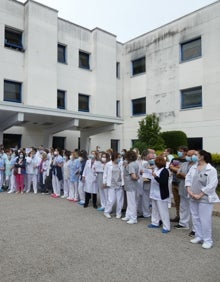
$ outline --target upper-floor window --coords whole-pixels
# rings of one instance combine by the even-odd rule
[[[61,44],[58,44],[58,55],[57,53],[58,58],[57,58],[59,63],[66,63],[66,46]]]
[[[89,112],[89,95],[79,94],[78,97],[78,111]]]
[[[196,38],[198,39],[195,39],[185,42],[181,44],[181,62],[183,62],[191,60],[196,58],[201,57],[202,53],[201,38]]]
[[[8,47],[16,50],[23,51],[22,38],[22,32],[18,30],[12,28],[6,27],[5,28],[5,47]]]
[[[120,111],[120,102],[118,99],[116,102],[116,117],[120,117],[121,116]]]
[[[200,86],[198,87],[197,87],[181,90],[181,109],[194,108],[198,107],[202,107],[202,87]]]
[[[4,101],[14,102],[21,103],[21,91],[22,85],[21,83],[7,80],[4,80]]]
[[[135,75],[143,73],[146,71],[145,57],[143,57],[132,61],[132,75]]]
[[[116,62],[116,78],[120,78],[120,63],[118,62]]]
[[[146,97],[142,97],[144,98],[134,99],[132,101],[132,115],[139,115],[146,114]]]
[[[61,90],[57,90],[57,108],[61,109],[65,109],[65,91]]]
[[[79,67],[82,68],[86,69],[90,69],[90,54],[82,51],[79,51]]]

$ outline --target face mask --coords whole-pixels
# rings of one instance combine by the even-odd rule
[[[67,159],[66,156],[63,156],[63,160],[66,160]]]
[[[104,158],[101,158],[101,160],[104,164],[106,162],[106,158],[102,157]]]
[[[23,154],[20,154],[20,158],[23,158]]]
[[[54,153],[55,156],[59,154],[58,153],[56,150]]]
[[[126,154],[125,153],[123,150],[121,153],[122,156]]]
[[[151,165],[155,165],[155,161],[156,160],[152,159],[150,160],[149,161],[150,166]]]
[[[186,156],[186,160],[187,162],[191,162],[192,161],[192,157],[188,156]]]
[[[198,162],[199,158],[198,160],[198,156],[194,155],[192,157],[192,161],[194,162]]]
[[[179,158],[182,158],[183,156],[183,152],[178,151],[177,154]]]
[[[117,159],[116,163],[119,164],[120,163],[120,159]]]
[[[95,157],[95,156],[91,154],[92,155],[89,155],[90,160],[91,159],[94,159]]]
[[[84,159],[81,157],[77,158],[81,161]]]

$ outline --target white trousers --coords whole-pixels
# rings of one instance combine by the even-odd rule
[[[85,197],[84,186],[84,182],[80,180],[78,186],[79,197],[80,201],[85,202]]]
[[[10,182],[9,189],[10,191],[15,192],[16,190],[16,183],[15,176],[12,172],[12,176],[11,174],[10,179],[9,184]]]
[[[107,189],[103,188],[103,173],[98,173],[97,176],[97,180],[98,188],[100,199],[100,203],[102,208],[105,208],[107,204],[107,199],[108,201],[107,197],[108,197]]]
[[[63,181],[63,185],[64,197],[68,197],[69,196],[70,184],[70,179],[64,179]]]
[[[168,203],[167,201],[157,200],[152,199],[152,211],[151,220],[152,224],[157,226],[159,225],[159,221],[162,220],[163,224],[163,229],[171,231],[170,230],[170,218],[169,214]]]
[[[4,180],[4,171],[2,170],[0,170],[0,190],[2,188]]]
[[[38,179],[37,175],[33,174],[27,174],[26,176],[26,180],[27,188],[25,190],[28,192],[30,192],[31,188],[31,181],[33,185],[33,189],[34,193],[37,193],[37,179]]]
[[[135,190],[131,191],[126,191],[127,201],[126,217],[132,220],[137,221],[137,191]]]
[[[73,199],[77,199],[77,201],[79,197],[78,188],[78,181],[72,182],[70,181],[69,197],[69,198]]]
[[[142,204],[142,208],[143,216],[145,217],[149,217],[151,216],[150,203],[151,205],[150,192],[150,182],[144,183],[143,182],[143,187]]]
[[[113,206],[115,203],[116,201],[116,215],[121,215],[121,211],[123,207],[124,201],[124,192],[122,188],[116,189],[112,188],[108,188],[104,190],[107,190],[108,196],[107,204],[104,211],[106,213],[111,213],[112,211]]]
[[[179,223],[180,225],[185,227],[189,227],[190,217],[190,210],[189,203],[190,199],[183,196],[180,196],[180,218]]]
[[[212,235],[212,218],[213,204],[205,203],[201,203],[200,201],[196,201],[190,200],[190,210],[192,218],[193,225],[195,232],[195,236],[206,242],[213,244]]]
[[[56,175],[52,175],[52,179],[53,193],[59,196],[60,196],[61,184],[62,180],[60,181]]]

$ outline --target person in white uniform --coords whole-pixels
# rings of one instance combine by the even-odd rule
[[[163,156],[158,156],[155,160],[155,164],[156,166],[152,173],[153,179],[151,180],[150,197],[152,201],[152,205],[151,224],[148,225],[148,228],[159,228],[160,226],[160,222],[162,219],[163,226],[162,233],[168,233],[170,230],[170,221],[168,205],[169,199],[169,186],[168,188],[169,173],[168,169],[166,167],[166,161]]]
[[[197,153],[198,159],[198,163],[192,166],[186,176],[185,183],[188,193],[190,197],[190,210],[195,231],[195,238],[189,241],[194,244],[202,243],[202,248],[206,249],[210,249],[213,245],[212,232],[212,216],[213,206],[215,201],[219,201],[218,197],[216,193],[216,189],[218,182],[218,178],[216,169],[211,165],[212,159],[210,153],[204,150],[199,150]]]
[[[54,151],[54,158],[52,162],[52,178],[53,194],[51,194],[51,197],[55,198],[59,198],[60,197],[61,189],[61,183],[63,179],[63,174],[62,170],[63,164],[62,150],[60,148],[56,148]]]
[[[103,177],[103,183],[104,187],[107,187],[108,191],[108,197],[107,204],[104,211],[104,216],[111,219],[111,215],[112,209],[116,201],[116,218],[119,219],[121,218],[121,213],[124,201],[124,191],[122,187],[124,185],[123,172],[123,168],[120,164],[120,160],[119,155],[117,152],[113,152],[112,155],[111,161],[108,162],[105,167]]]

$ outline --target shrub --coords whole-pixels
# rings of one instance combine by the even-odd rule
[[[161,136],[164,140],[165,144],[167,148],[171,148],[176,152],[179,146],[183,145],[187,146],[188,145],[187,136],[183,131],[166,131],[168,132],[163,132],[162,131]]]

